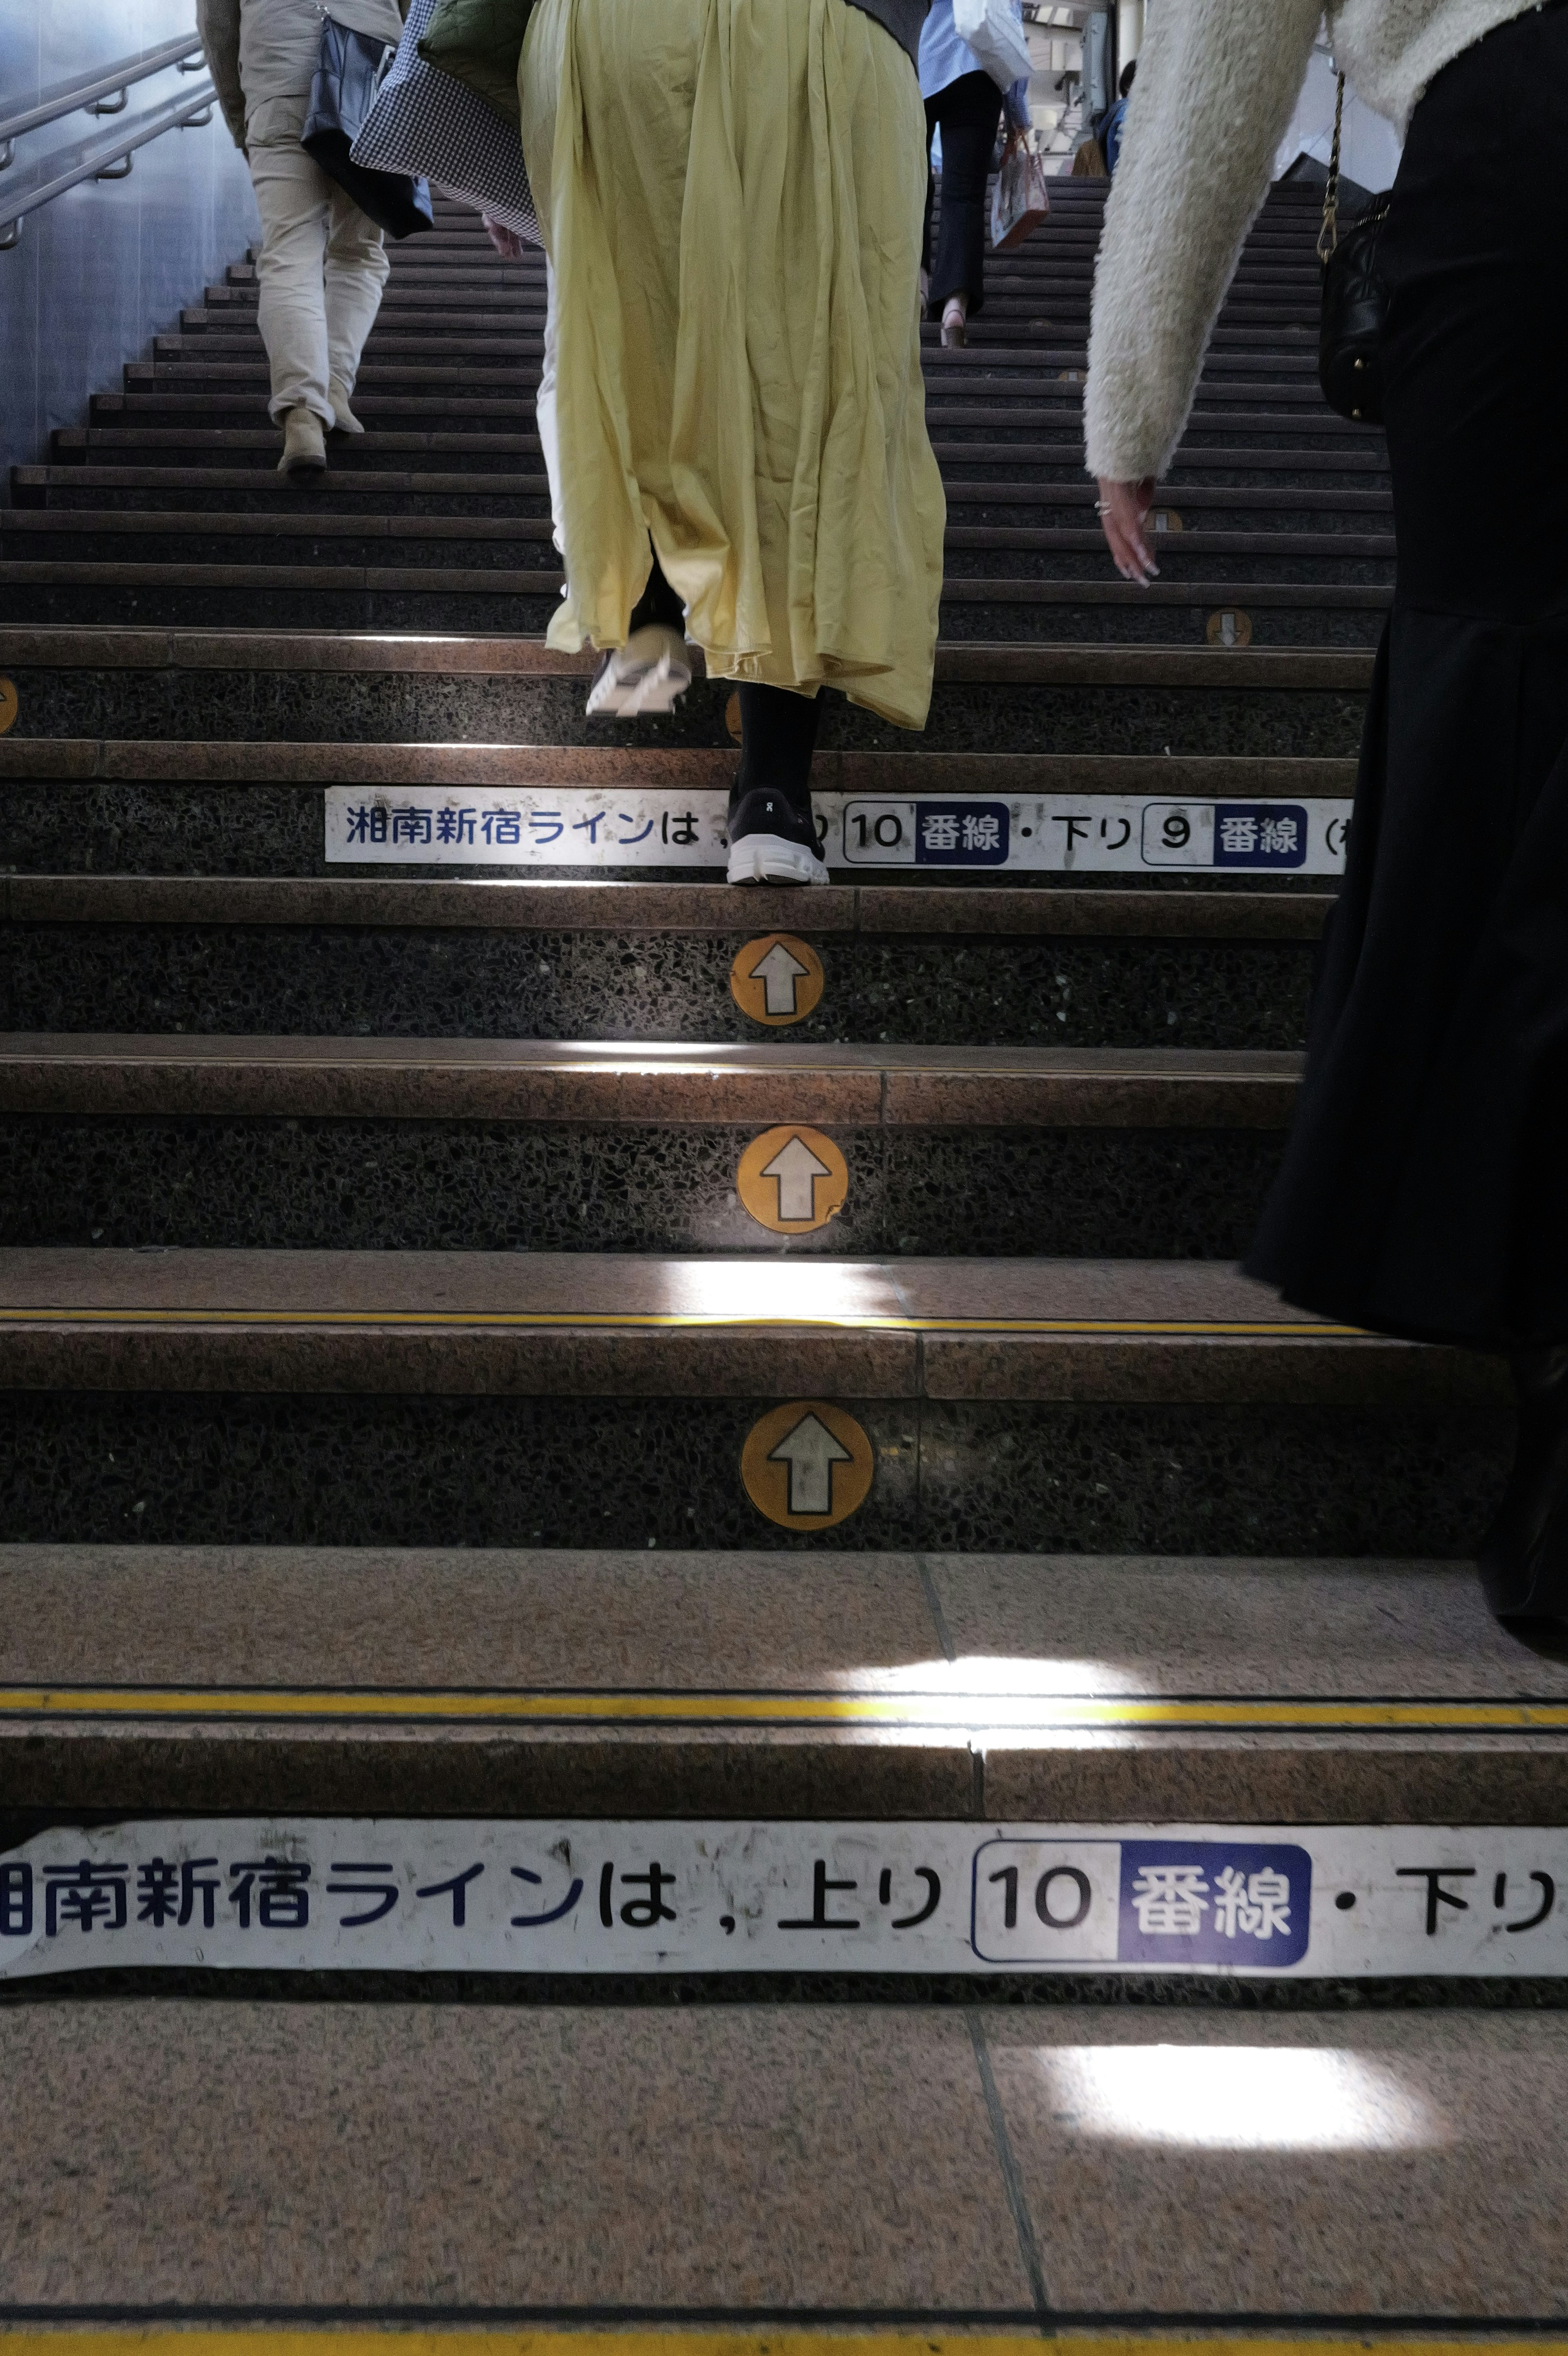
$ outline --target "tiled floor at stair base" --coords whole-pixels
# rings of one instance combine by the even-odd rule
[[[0,2006],[0,2096],[9,2125],[5,2316],[29,2322],[81,2312],[210,2314],[487,2320],[600,2316],[1037,2321],[1250,2318],[1501,2324],[1568,2318],[1568,2271],[1558,2189],[1568,2163],[1568,2021],[1562,2014],[1198,2015],[1094,2008],[1030,2012],[877,2007],[513,2008],[488,2005],[31,1998]]]

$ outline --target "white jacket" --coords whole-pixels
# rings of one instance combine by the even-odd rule
[[[1133,482],[1163,472],[1186,426],[1207,343],[1249,230],[1267,191],[1273,157],[1290,120],[1318,27],[1324,0],[1153,0],[1106,217],[1094,286],[1085,403],[1087,460],[1094,475]],[[1440,69],[1497,27],[1539,4],[1533,0],[1330,0],[1328,25],[1335,59],[1361,100],[1403,131],[1418,99]]]

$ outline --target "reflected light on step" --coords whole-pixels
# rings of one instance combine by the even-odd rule
[[[1020,1655],[961,1655],[954,1660],[938,1659],[892,1666],[858,1668],[843,1680],[856,1688],[870,1679],[889,1691],[950,1692],[964,1695],[1079,1697],[1144,1693],[1150,1687],[1147,1675],[1139,1676],[1108,1661]]]
[[[875,1266],[847,1262],[713,1259],[670,1262],[660,1270],[651,1305],[660,1313],[791,1323],[805,1320],[820,1323],[855,1323],[863,1317],[897,1315],[899,1303],[891,1296],[885,1271]]]
[[[1390,2067],[1347,2050],[1194,2045],[1039,2048],[1036,2057],[1047,2083],[1052,2121],[1080,2135],[1126,2143],[1220,2151],[1384,2151],[1438,2147],[1453,2140],[1444,2120]]]

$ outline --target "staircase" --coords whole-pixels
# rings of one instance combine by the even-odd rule
[[[0,755],[1,1787],[0,2059],[20,2211],[4,2320],[594,2325],[1134,2330],[1551,2323],[1568,2308],[1557,2222],[1568,1669],[1492,1627],[1465,1563],[1508,1460],[1508,1395],[1494,1365],[1303,1318],[1236,1273],[1288,1116],[1394,546],[1380,440],[1329,413],[1316,388],[1316,213],[1282,187],[1252,232],[1155,519],[1162,575],[1146,594],[1112,573],[1081,467],[1080,395],[1102,186],[1058,180],[1049,225],[993,269],[967,352],[925,330],[929,420],[948,489],[947,575],[930,728],[915,739],[827,696],[815,776],[835,881],[821,892],[735,892],[712,879],[735,749],[728,687],[701,680],[669,720],[588,726],[583,659],[542,644],[560,584],[533,412],[544,298],[539,261],[502,262],[460,209],[395,252],[388,294],[325,482],[279,478],[247,260],[15,480],[0,525],[0,664],[16,694]],[[1312,1938],[1280,1977],[1268,1930],[1129,1931],[1127,1858],[1186,1843],[1253,1879],[1313,1848]],[[1305,829],[1311,859],[1261,851],[1273,813]],[[978,811],[1012,848],[950,861]]]

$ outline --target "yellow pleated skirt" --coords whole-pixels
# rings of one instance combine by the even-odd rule
[[[649,535],[712,674],[812,692],[827,682],[897,725],[923,727],[929,707],[941,579],[945,499],[925,425],[917,284],[927,160],[924,111],[909,59],[880,25],[846,0],[539,0],[520,65],[524,155],[557,292],[558,513],[568,590],[548,634],[556,648],[619,646],[650,573]]]

